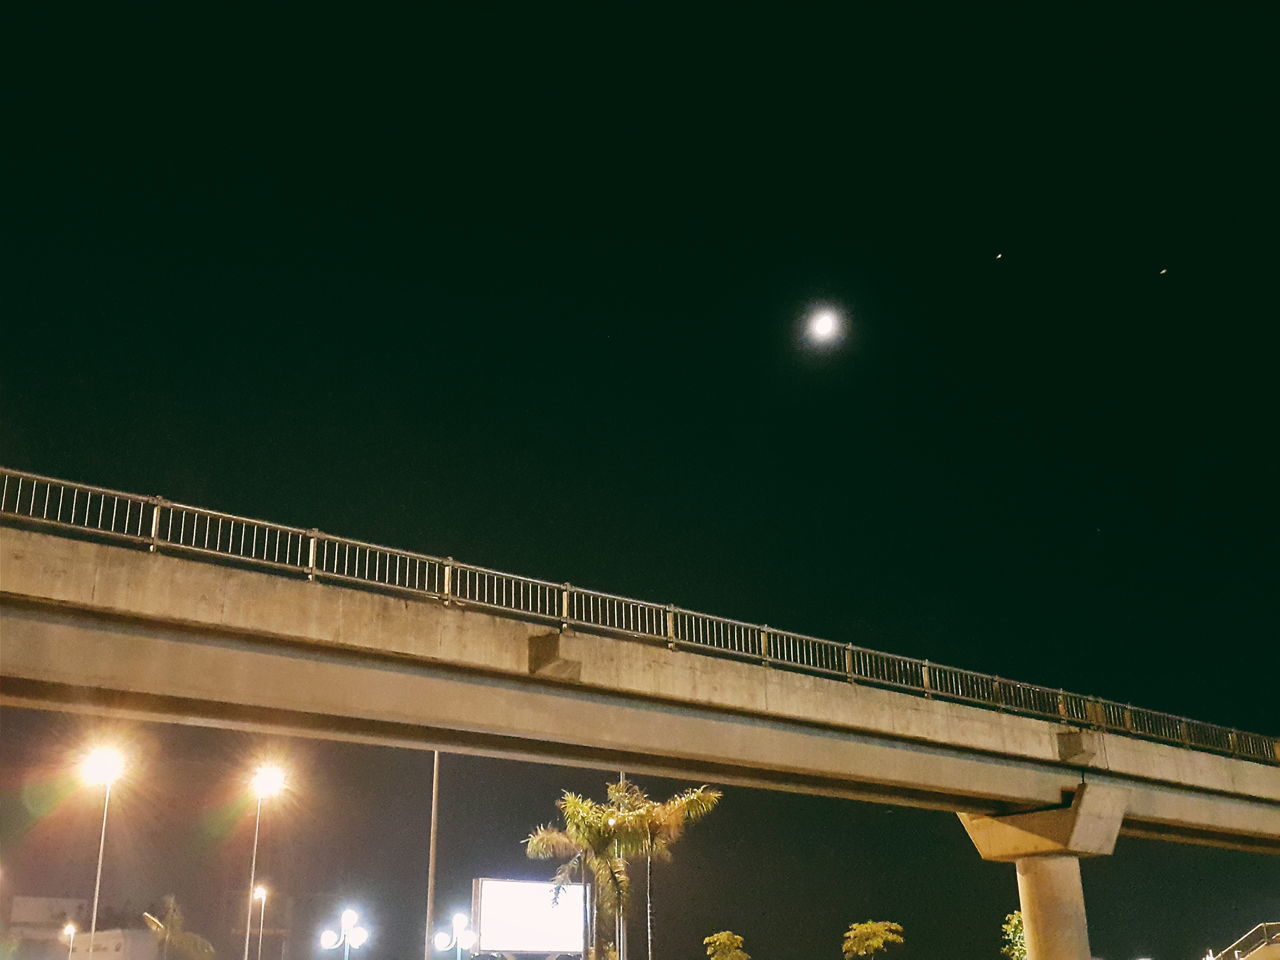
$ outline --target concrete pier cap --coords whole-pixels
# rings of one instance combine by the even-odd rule
[[[994,816],[957,814],[983,859],[1015,863],[1028,960],[1090,960],[1086,913],[1078,858],[1112,854],[1125,813],[1128,791],[1113,785],[1083,782],[1065,807]]]

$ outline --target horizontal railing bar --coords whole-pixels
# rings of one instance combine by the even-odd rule
[[[4,485],[0,513],[18,521],[246,564],[327,580],[455,602],[544,622],[558,622],[614,635],[652,639],[701,652],[1008,712],[1112,731],[1124,735],[1280,764],[1277,739],[1125,704],[733,619],[565,584],[515,575],[478,565],[170,501],[0,467]],[[60,518],[66,495],[72,495],[69,519]],[[117,529],[120,505],[126,506],[125,530]],[[10,509],[8,495],[11,480],[19,486]],[[96,520],[89,513],[92,497],[99,498]],[[348,573],[348,564],[365,573]],[[33,498],[24,511],[23,498]]]

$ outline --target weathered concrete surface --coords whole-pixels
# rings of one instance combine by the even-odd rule
[[[983,859],[1010,862],[1038,856],[1103,856],[1113,852],[1127,806],[1127,791],[1120,787],[1091,781],[1080,788],[1068,807],[1054,810],[1041,810],[998,816],[988,816],[960,813],[960,819]]]
[[[1280,852],[1280,768],[1107,734],[1060,738],[1060,724],[602,636],[568,633],[475,610],[14,528],[0,528],[0,695],[5,703],[111,711],[192,722],[292,730],[313,735],[455,749],[654,772],[982,813],[1056,807],[1083,782],[1114,785],[1127,791],[1126,833]]]

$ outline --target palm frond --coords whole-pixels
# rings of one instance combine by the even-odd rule
[[[538,827],[524,842],[527,856],[531,859],[562,859],[576,857],[583,848],[564,831],[548,825]]]

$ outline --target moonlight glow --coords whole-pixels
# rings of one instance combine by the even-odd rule
[[[836,309],[828,307],[820,307],[813,310],[809,315],[805,324],[807,340],[814,345],[828,345],[840,341],[844,331],[844,322],[842,316]]]

